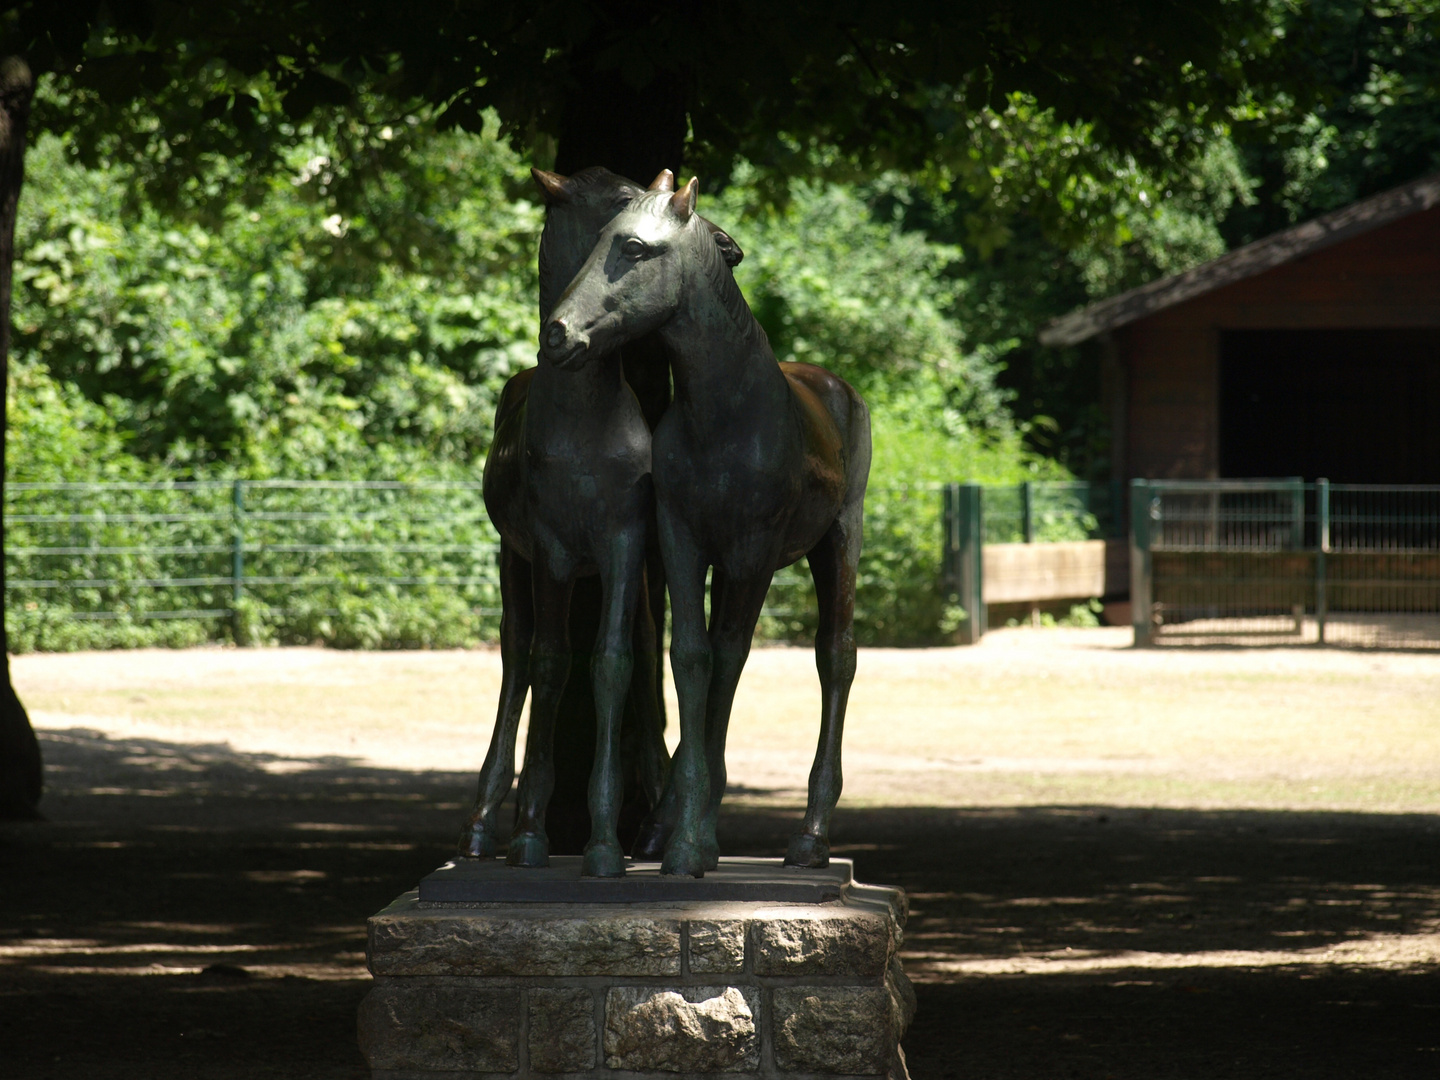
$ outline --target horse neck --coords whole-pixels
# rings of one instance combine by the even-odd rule
[[[690,298],[659,331],[670,352],[675,388],[675,404],[691,428],[723,435],[738,416],[788,415],[791,408],[789,388],[763,330],[738,295],[726,301],[702,274],[690,292]]]
[[[541,358],[529,389],[527,416],[527,441],[534,443],[553,430],[572,431],[577,428],[605,424],[615,414],[615,397],[629,393],[624,381],[618,350],[589,361],[579,369],[563,370]]]

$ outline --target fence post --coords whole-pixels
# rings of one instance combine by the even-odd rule
[[[1023,541],[1028,544],[1034,543],[1035,538],[1034,519],[1034,485],[1032,481],[1026,481],[1021,484],[1021,509]]]
[[[943,489],[944,548],[942,555],[942,574],[948,599],[960,606],[967,614],[958,627],[957,639],[960,644],[976,644],[987,629],[986,609],[983,600],[983,528],[982,487],[978,484],[947,483]]]
[[[958,504],[958,484],[946,482],[941,487],[942,501],[942,542],[940,572],[942,589],[948,602],[958,603],[959,583],[957,554],[959,545]]]
[[[1109,484],[1110,512],[1108,536],[1114,538],[1125,538],[1126,532],[1123,510],[1123,484],[1119,478],[1113,478]]]
[[[241,644],[242,631],[240,605],[244,592],[245,559],[244,536],[244,481],[236,479],[232,485],[232,631],[236,644]]]
[[[1131,588],[1132,622],[1135,648],[1153,646],[1153,572],[1151,550],[1151,516],[1153,495],[1149,481],[1134,478],[1131,482],[1130,502],[1131,516]]]
[[[1290,480],[1291,510],[1291,532],[1290,549],[1298,552],[1304,550],[1305,527],[1305,486],[1302,478],[1297,477]],[[1305,606],[1303,602],[1293,605],[1294,631],[1297,635],[1303,634]]]
[[[1317,644],[1325,644],[1326,624],[1328,613],[1327,572],[1327,558],[1330,548],[1330,484],[1327,478],[1318,478],[1316,483],[1317,527],[1316,588]]]

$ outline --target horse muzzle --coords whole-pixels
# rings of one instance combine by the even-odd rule
[[[562,369],[573,368],[582,362],[590,344],[589,336],[582,331],[575,330],[565,319],[552,319],[546,325],[541,335],[540,350],[544,357]]]

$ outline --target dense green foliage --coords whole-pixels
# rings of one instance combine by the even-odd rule
[[[325,198],[331,175],[329,147],[319,143],[297,156],[293,171],[271,177],[267,198],[250,209],[239,204],[211,225],[165,214],[148,203],[126,207],[134,177],[127,168],[85,169],[67,160],[67,144],[48,136],[33,149],[17,244],[14,362],[19,369],[44,373],[103,407],[131,453],[148,462],[200,470],[221,466],[255,476],[390,475],[475,459],[486,446],[489,417],[499,385],[532,355],[533,248],[541,217],[533,203],[514,199],[521,175],[512,151],[493,137],[436,136],[370,200],[371,213],[346,219]],[[396,222],[421,220],[428,235],[401,259],[376,256]],[[31,469],[21,445],[10,475],[24,480]]]
[[[1431,0],[1318,0],[1304,5],[1251,4],[1244,15],[1265,20],[1262,39],[1226,46],[1225,77],[1244,90],[1222,109],[1210,88],[1190,102],[1149,100],[1143,134],[1116,139],[1117,124],[1015,87],[906,82],[887,61],[862,78],[861,102],[891,86],[903,112],[930,100],[926,145],[857,144],[865,111],[832,113],[804,139],[785,126],[709,140],[699,125],[691,150],[702,171],[702,211],[733,231],[748,254],[736,273],[781,358],[819,362],[856,383],[873,406],[876,449],[860,595],[862,633],[874,642],[934,641],[949,623],[938,589],[938,481],[1105,478],[1108,434],[1098,407],[1098,351],[1038,347],[1037,328],[1073,307],[1208,259],[1239,243],[1411,178],[1440,164],[1440,7]],[[110,101],[84,78],[46,84],[36,116],[84,118],[33,145],[18,242],[7,476],[15,480],[223,477],[475,478],[486,448],[495,395],[506,377],[533,358],[534,244],[541,218],[520,158],[492,115],[478,134],[448,129],[466,109],[399,108],[391,88],[344,75],[346,109],[293,97],[299,79],[244,74],[218,61],[145,104],[121,95]],[[484,621],[434,617],[428,601],[376,632],[347,615],[279,616],[277,602],[247,618],[256,639],[411,644],[469,640],[489,632]],[[778,579],[765,632],[788,637],[808,632],[807,575],[798,567]],[[1068,511],[1045,528],[1068,537],[1087,522]],[[518,120],[512,129],[544,132],[552,119]],[[877,160],[908,169],[876,173]]]
[[[14,481],[221,478],[476,479],[487,446],[495,396],[505,378],[534,357],[534,245],[542,215],[515,155],[491,130],[481,135],[408,131],[399,175],[348,176],[320,136],[269,182],[264,198],[208,218],[135,199],[136,174],[126,165],[86,168],[64,140],[47,136],[35,147],[21,220],[8,433],[8,475]],[[743,175],[703,209],[735,230],[750,253],[738,275],[781,358],[819,362],[853,380],[873,404],[876,450],[860,598],[862,625],[870,641],[915,642],[936,639],[946,616],[938,589],[938,480],[1006,482],[1067,475],[1024,447],[987,353],[970,349],[951,313],[963,286],[950,272],[959,250],[902,228],[853,186],[796,181],[785,207],[746,218],[754,196]],[[351,589],[251,593],[239,631],[245,639],[395,645],[457,644],[494,634],[493,597],[459,602],[439,588],[379,589],[353,581]],[[121,621],[69,623],[41,594],[10,614],[14,648],[190,640],[200,623],[134,619],[141,609],[228,607],[223,585],[201,596],[158,596],[119,586],[91,606],[129,612]],[[767,621],[765,631],[787,637],[809,632],[808,576],[798,567],[778,581],[771,608],[796,614]],[[341,577],[425,576],[413,557],[399,555],[356,569],[326,570]],[[143,560],[68,567],[71,578],[161,575]],[[189,536],[185,544],[224,549],[226,525]],[[288,542],[331,543],[355,530],[338,525]],[[198,567],[168,573],[225,576],[223,550]],[[447,555],[429,571],[440,578],[476,573]],[[19,578],[50,574],[13,557]],[[131,539],[74,538],[71,544],[134,543]],[[272,577],[315,572],[277,563]],[[351,188],[339,204],[327,190],[344,182]],[[232,633],[229,622],[212,620],[205,632]],[[405,234],[411,245],[397,254],[392,238]],[[347,218],[337,206],[369,208]]]

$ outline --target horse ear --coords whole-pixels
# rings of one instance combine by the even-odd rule
[[[556,173],[547,171],[532,167],[531,172],[533,178],[538,186],[547,205],[569,202],[573,195],[569,178]]]
[[[669,200],[670,209],[683,221],[688,221],[694,212],[698,195],[698,178],[692,177],[685,187],[674,193]]]
[[[722,256],[723,261],[732,268],[739,264],[744,259],[744,253],[738,244],[728,233],[711,223],[707,222],[712,232],[713,238]]]
[[[654,192],[674,192],[674,175],[672,171],[668,169],[663,169],[654,179],[647,190]]]

